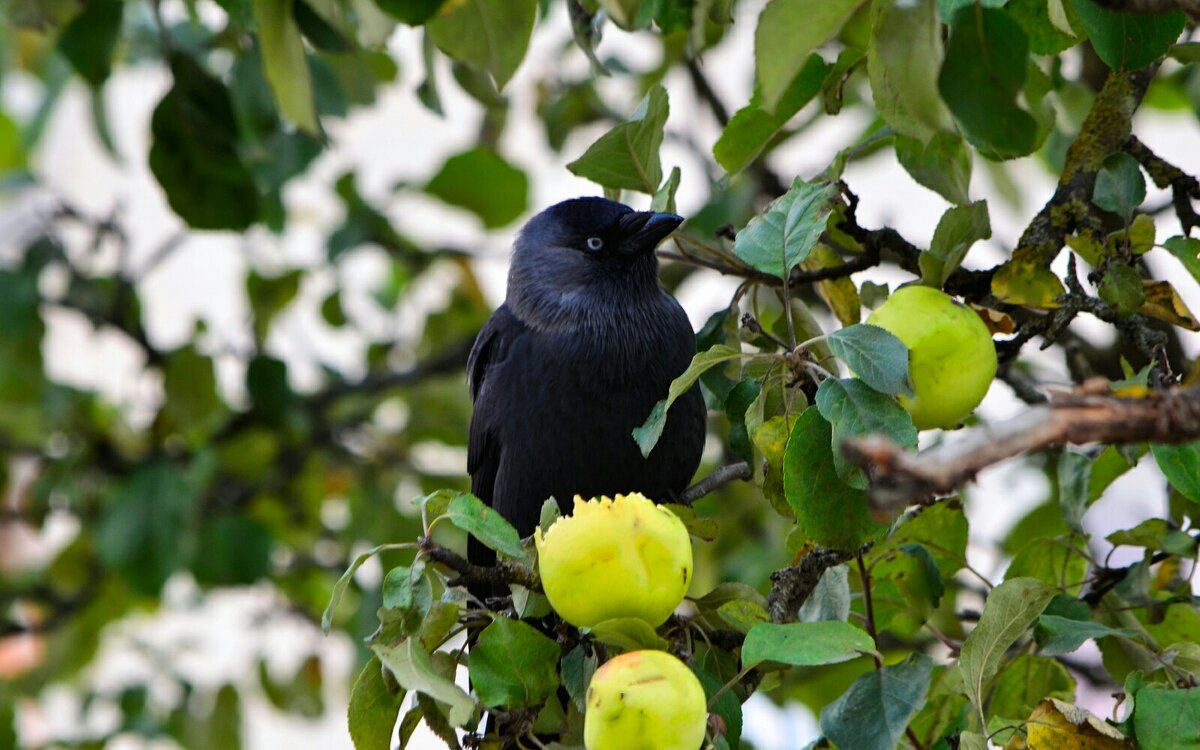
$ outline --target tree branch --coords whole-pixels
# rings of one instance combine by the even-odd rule
[[[697,95],[708,107],[719,125],[723,128],[729,123],[730,117],[727,109],[707,79],[697,59],[691,58],[686,61],[686,69],[693,87]]]
[[[749,465],[744,461],[718,468],[703,479],[694,484],[678,496],[677,502],[684,505],[691,505],[704,496],[733,481],[751,479],[753,472]]]
[[[1143,166],[1157,187],[1172,190],[1172,203],[1185,235],[1190,234],[1192,228],[1200,226],[1200,217],[1192,205],[1191,200],[1200,200],[1200,181],[1158,156],[1135,136],[1130,136],[1125,145],[1125,150]],[[1200,0],[1197,0],[1196,6],[1200,6]]]
[[[1091,199],[1097,173],[1108,155],[1121,149],[1130,137],[1132,118],[1159,66],[1155,64],[1134,72],[1112,72],[1106,80],[1082,126],[1079,134],[1068,149],[1062,174],[1055,192],[1023,232],[1014,251],[1011,263],[1014,267],[1034,268],[1047,266],[1064,246],[1066,238],[1082,224],[1091,210]]]
[[[420,549],[431,562],[442,564],[459,574],[448,583],[452,586],[479,586],[498,587],[502,585],[515,584],[537,592],[542,592],[540,578],[535,570],[509,560],[498,560],[493,566],[481,566],[471,563],[460,555],[426,538],[420,538],[419,543]]]
[[[1200,386],[1137,399],[1099,394],[1085,385],[1085,390],[1030,409],[1013,419],[969,431],[961,440],[945,443],[919,454],[909,452],[884,437],[873,435],[843,441],[841,448],[848,460],[866,469],[871,480],[870,497],[878,507],[893,508],[935,495],[950,493],[976,476],[982,469],[1023,453],[1065,444],[1155,442],[1178,443],[1200,438]]]

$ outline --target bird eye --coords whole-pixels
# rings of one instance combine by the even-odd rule
[[[586,247],[591,251],[595,252],[601,250],[604,245],[603,239],[597,236],[592,236],[586,239]]]

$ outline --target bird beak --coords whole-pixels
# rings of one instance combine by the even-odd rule
[[[621,217],[618,224],[624,237],[619,247],[622,253],[631,255],[652,252],[657,245],[684,221],[683,217],[674,214],[645,211],[646,212],[631,212]]]

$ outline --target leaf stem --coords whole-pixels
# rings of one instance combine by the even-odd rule
[[[873,605],[870,582],[870,575],[865,566],[861,550],[855,552],[855,560],[859,571],[862,588],[867,631],[875,645],[875,650],[872,654],[876,670],[881,669],[883,665],[881,655],[878,650],[878,638],[874,616]]]
[[[735,685],[747,676],[754,667],[753,665],[745,667],[719,689],[709,700],[707,704],[707,709],[710,713],[719,699]]]

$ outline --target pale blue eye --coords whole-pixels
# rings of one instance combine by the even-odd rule
[[[597,236],[591,236],[586,241],[586,245],[588,249],[594,252],[601,250],[603,248],[604,244],[603,240]]]

